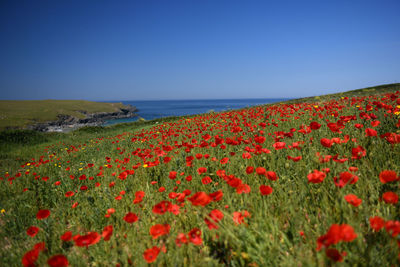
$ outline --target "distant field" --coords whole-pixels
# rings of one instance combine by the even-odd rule
[[[40,100],[18,101],[14,101],[0,100],[0,129],[13,128],[24,128],[28,125],[48,121],[57,120],[57,115],[61,114],[73,116],[79,118],[83,118],[86,116],[80,111],[84,111],[88,113],[107,112],[114,112],[119,110],[124,105],[121,103],[108,103],[79,100]]]

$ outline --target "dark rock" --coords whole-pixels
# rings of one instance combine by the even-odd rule
[[[105,112],[93,113],[88,113],[85,111],[78,111],[86,116],[86,117],[82,119],[69,115],[59,114],[56,121],[52,121],[43,123],[37,123],[27,128],[43,132],[54,131],[62,132],[71,130],[85,126],[99,126],[103,124],[107,120],[115,119],[136,117],[138,109],[131,105],[127,105],[123,108],[120,108],[119,111],[109,113]]]

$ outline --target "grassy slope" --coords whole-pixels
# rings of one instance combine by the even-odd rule
[[[57,115],[61,114],[73,116],[79,118],[84,118],[85,116],[80,111],[85,111],[89,113],[106,112],[115,112],[121,107],[123,107],[122,103],[108,103],[79,100],[42,100],[14,101],[0,100],[0,130],[8,127],[13,128],[22,128],[35,123],[57,120]]]
[[[112,176],[112,172],[121,173],[114,159],[122,160],[137,148],[147,149],[149,144],[158,145],[156,141],[131,142],[131,137],[141,131],[148,131],[159,125],[167,125],[156,130],[165,130],[181,118],[168,118],[152,121],[123,124],[110,127],[88,127],[66,134],[55,133],[7,132],[0,133],[0,170],[2,175],[6,170],[13,176],[32,156],[37,160],[40,155],[52,160],[51,154],[55,152],[60,161],[28,168],[42,176],[50,176],[50,181],[33,180],[33,176],[23,176],[16,179],[13,186],[8,186],[5,182],[0,189],[0,207],[6,210],[0,219],[0,246],[4,248],[0,255],[8,266],[17,266],[22,256],[37,242],[46,241],[48,251],[41,255],[38,261],[42,264],[52,255],[61,253],[66,255],[72,266],[86,266],[90,263],[99,266],[113,266],[117,263],[126,264],[129,257],[136,266],[144,266],[142,254],[145,249],[166,242],[168,253],[160,253],[156,263],[160,265],[215,265],[228,262],[234,266],[242,266],[250,264],[262,266],[331,266],[323,251],[315,252],[317,238],[326,233],[332,223],[346,223],[354,228],[358,236],[355,241],[336,245],[339,250],[348,252],[343,265],[353,266],[377,265],[388,266],[397,264],[398,247],[386,232],[374,233],[368,228],[368,218],[377,214],[387,220],[399,220],[398,205],[388,205],[379,200],[383,192],[390,190],[399,193],[398,185],[392,184],[383,185],[379,182],[378,173],[386,168],[400,172],[396,159],[400,156],[399,145],[393,146],[378,137],[365,138],[364,129],[356,130],[352,124],[364,122],[365,128],[370,127],[369,122],[358,119],[347,124],[341,135],[330,132],[325,125],[319,130],[305,136],[296,133],[295,138],[282,140],[289,144],[295,141],[306,141],[303,150],[280,150],[246,160],[241,157],[244,145],[238,147],[230,146],[225,150],[195,148],[188,154],[180,150],[169,152],[172,162],[155,167],[137,169],[134,175],[123,182]],[[204,207],[193,207],[188,200],[185,213],[177,216],[171,214],[155,215],[151,212],[152,206],[162,200],[168,200],[168,194],[176,184],[167,174],[172,170],[193,175],[193,181],[189,183],[183,179],[178,192],[185,190],[212,192],[221,189],[224,193],[223,200]],[[62,244],[58,237],[68,228],[75,234],[91,231],[101,232],[104,226],[110,224],[114,225],[114,234],[109,242],[101,241],[88,249],[75,247],[68,243]],[[308,102],[318,105],[327,100],[355,95],[362,96],[398,91],[399,84],[336,94],[289,101],[294,102]],[[332,161],[321,165],[314,156],[317,151],[326,154],[345,156],[358,144],[366,148],[368,153],[365,158],[340,164]],[[232,173],[251,186],[252,193],[239,195],[222,180],[218,180],[214,171],[223,167],[228,174]],[[204,246],[185,245],[177,249],[174,240],[178,233],[188,231],[195,226],[202,229]],[[332,178],[347,170],[349,166],[358,166],[359,182],[340,189],[334,186]],[[279,122],[279,128],[269,127],[265,129],[269,149],[273,150],[268,134],[277,131],[287,132],[293,127],[311,123],[307,112],[298,120]],[[248,165],[261,166],[277,172],[279,180],[274,182],[247,175],[244,170]],[[217,158],[229,157],[232,163],[224,166],[204,159],[196,160],[192,169],[185,167],[185,156],[209,153]],[[225,215],[219,230],[208,231],[203,219],[213,208],[221,209]],[[171,223],[171,232],[168,238],[153,240],[149,235],[149,228],[156,223]],[[359,143],[348,143],[325,148],[320,145],[319,138],[343,137],[346,133],[357,139]],[[112,157],[111,169],[105,168],[105,177],[95,177],[95,181],[70,180],[69,174],[95,176],[99,166],[105,166],[105,156]],[[326,168],[332,169],[323,184],[307,184],[307,174],[316,169]],[[381,110],[377,114],[381,124],[377,129],[380,133],[396,131],[395,120],[384,116]],[[251,213],[246,225],[234,226],[230,217],[233,211],[245,210]],[[207,167],[209,174],[214,181],[220,181],[219,185],[202,185],[196,171],[198,167]],[[364,201],[357,209],[346,203],[343,198],[348,193],[355,194]],[[34,218],[38,208],[50,208],[52,213],[49,219],[40,222]],[[128,211],[139,213],[140,221],[129,226],[122,219]],[[142,208],[131,203],[137,190],[147,192]],[[270,184],[275,191],[269,196],[260,196],[258,189],[259,184]],[[25,230],[32,225],[38,226],[41,230],[35,238],[27,237]],[[117,211],[109,220],[103,217],[106,210],[113,206]],[[354,107],[343,111],[339,115],[352,115],[361,113]],[[302,155],[303,159],[296,163],[285,159],[288,154],[292,156]],[[70,199],[64,198],[64,192],[77,189],[77,194]],[[127,194],[118,202],[114,199],[123,189]],[[80,185],[87,185],[91,188],[86,192],[79,192]],[[65,152],[72,144],[78,150],[69,154]],[[88,163],[95,164],[96,169],[82,169]],[[156,192],[160,186],[165,186],[167,190],[164,194]],[[57,179],[63,181],[60,187],[52,186]],[[188,124],[194,128],[199,126],[195,119]],[[74,200],[80,203],[76,209],[70,208]],[[154,179],[160,184],[153,187],[148,183]],[[98,181],[103,185],[96,189],[93,184]],[[112,189],[107,186],[112,181],[117,183]],[[311,117],[324,125],[325,120]],[[310,136],[317,141],[308,145]],[[305,237],[298,236],[299,231],[304,231]],[[220,240],[215,239],[215,232],[221,236]],[[32,189],[21,194],[24,187]],[[271,117],[277,119],[283,118],[278,114]],[[173,143],[174,138],[169,137],[166,141]],[[233,151],[237,152],[236,157],[228,154]],[[133,158],[128,168],[136,163]],[[72,171],[64,172],[69,165]],[[190,138],[202,139],[195,135]]]

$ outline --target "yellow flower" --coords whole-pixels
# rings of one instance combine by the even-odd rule
[[[144,164],[143,167],[146,168],[149,166],[146,164]]]
[[[1,209],[1,213],[5,213],[5,209]]]

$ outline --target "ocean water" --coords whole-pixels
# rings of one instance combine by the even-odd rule
[[[109,120],[105,124],[105,126],[120,123],[136,121],[140,117],[146,120],[150,120],[163,117],[191,115],[206,113],[212,110],[216,112],[253,106],[284,101],[289,99],[276,99],[267,98],[263,99],[221,99],[199,100],[168,100],[146,101],[112,101],[115,102],[121,102],[124,104],[129,104],[138,108],[138,117],[133,118]]]

